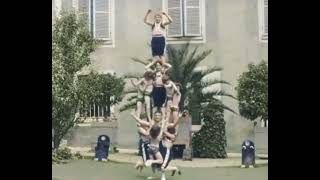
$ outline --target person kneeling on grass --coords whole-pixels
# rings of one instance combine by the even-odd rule
[[[161,164],[163,160],[161,154],[156,152],[159,146],[160,139],[162,135],[162,131],[160,127],[160,123],[162,128],[163,125],[164,127],[164,123],[163,121],[161,125],[161,122],[163,119],[161,112],[156,112],[154,115],[153,119],[149,122],[142,120],[138,117],[137,116],[135,112],[132,112],[131,114],[137,122],[139,127],[140,126],[138,130],[141,135],[142,133],[145,139],[146,137],[146,141],[147,147],[144,148],[145,152],[146,150],[146,154],[149,153],[149,155],[150,161],[149,159],[148,161],[146,157],[144,163],[137,163],[136,168],[142,170],[142,169],[146,164],[146,166],[150,166],[151,164],[156,163]],[[147,141],[148,138],[148,143]]]
[[[162,127],[161,127],[158,125],[153,125],[150,130],[150,136],[149,153],[149,157],[150,159],[146,161],[146,166],[150,166],[154,164],[162,164],[163,162],[163,158],[159,150],[159,146],[161,139],[162,141],[163,127],[164,123],[162,123]]]
[[[175,166],[169,166],[170,161],[171,162],[173,154],[171,149],[173,145],[174,140],[175,142],[176,132],[175,127],[170,127],[166,126],[165,130],[163,132],[163,138],[161,142],[160,140],[159,146],[159,150],[163,159],[163,163],[161,164],[153,164],[154,168],[157,168],[160,172],[161,170],[161,180],[165,180],[165,172],[168,171],[172,171],[171,177],[172,176],[174,176],[177,170],[178,172],[178,174],[181,175],[181,172],[179,168]]]

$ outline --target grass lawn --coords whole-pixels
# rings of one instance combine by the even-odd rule
[[[158,177],[157,180],[160,180],[160,173],[153,174],[150,168],[143,170],[141,174],[139,171],[135,170],[134,165],[130,164],[126,164],[112,163],[111,162],[105,163],[96,162],[91,160],[77,160],[67,164],[55,165],[52,166],[52,172],[53,180],[107,180],[111,179],[120,180],[145,180],[148,176]],[[230,168],[181,168],[182,174],[180,177],[176,172],[176,175],[172,177],[169,172],[167,175],[167,180],[210,180],[214,179],[219,180],[268,180],[268,166],[261,167],[252,169]]]

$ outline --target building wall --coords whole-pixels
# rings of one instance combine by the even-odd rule
[[[246,70],[248,62],[257,62],[268,59],[268,44],[259,42],[258,37],[258,13],[257,4],[258,0],[206,0],[205,10],[206,18],[206,43],[202,44],[196,44],[200,46],[199,50],[209,49],[213,49],[213,53],[203,61],[202,66],[220,66],[224,68],[220,75],[221,78],[231,83],[231,86],[222,86],[224,90],[236,96],[235,86],[237,85],[237,79],[242,72]],[[143,72],[143,66],[133,62],[129,58],[136,57],[145,59],[151,57],[151,50],[149,46],[151,33],[149,28],[143,22],[144,15],[148,9],[150,9],[158,11],[162,9],[162,1],[139,0],[139,4],[134,0],[115,0],[115,47],[100,47],[91,55],[97,70],[113,70],[121,75],[130,72]],[[225,115],[228,146],[229,149],[238,149],[245,138],[252,138],[253,128],[253,124],[238,115],[226,111]],[[137,141],[137,135],[134,120],[129,116],[129,112],[124,112],[119,115],[119,137],[123,135],[128,138],[119,138],[119,144],[127,146],[134,146]],[[222,98],[223,102],[238,112],[238,102],[229,98]],[[64,4],[72,6],[69,2]]]

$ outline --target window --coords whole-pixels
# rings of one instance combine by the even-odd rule
[[[168,13],[168,15],[172,18],[173,22],[168,26],[167,31],[167,37],[168,43],[173,42],[187,42],[185,41],[204,43],[205,41],[205,14],[204,9],[205,0],[163,0],[163,5],[164,11]]]
[[[259,40],[263,42],[267,42],[268,40],[268,0],[258,0],[258,4],[259,22]]]
[[[85,16],[88,20],[89,28],[94,38],[103,42],[107,45],[114,45],[114,10],[113,6],[114,4],[113,0],[78,0],[78,7],[79,13]]]

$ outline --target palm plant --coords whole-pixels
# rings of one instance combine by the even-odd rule
[[[223,80],[204,80],[207,76],[213,73],[217,72],[222,71],[222,68],[216,66],[210,67],[206,67],[206,69],[198,70],[200,66],[199,65],[206,57],[212,53],[212,50],[207,50],[198,53],[198,47],[191,49],[190,44],[186,44],[179,49],[176,49],[170,45],[167,47],[168,53],[168,61],[172,66],[169,72],[171,79],[175,82],[179,82],[181,85],[181,100],[179,106],[180,109],[189,109],[192,116],[194,120],[198,120],[200,111],[203,106],[208,104],[214,99],[219,96],[225,96],[233,98],[235,97],[225,92],[220,89],[212,90],[206,92],[202,91],[211,87],[215,85],[225,84],[226,85],[230,85],[229,83]],[[234,112],[232,109],[226,106],[221,103],[224,109]]]
[[[127,103],[126,103],[119,108],[120,112],[127,111],[125,110],[133,109],[136,107],[137,89],[133,88],[128,88],[130,89],[126,89],[124,92],[125,95],[130,96],[126,99]],[[141,73],[128,73],[123,76],[123,78],[127,80],[130,79],[135,79],[139,80],[139,79],[143,78],[143,72]],[[137,62],[145,66],[146,65],[152,61],[152,59],[148,59],[147,61],[141,60],[137,58],[130,58],[135,62]]]
[[[191,111],[191,115],[197,117],[196,112],[200,112],[200,108],[204,105],[208,104],[214,98],[216,99],[217,96],[227,96],[233,98],[233,96],[221,90],[213,90],[208,92],[204,92],[203,89],[219,84],[224,84],[229,85],[229,83],[223,80],[210,80],[204,81],[204,77],[205,77],[215,72],[221,71],[223,69],[215,66],[213,67],[208,67],[204,70],[195,70],[199,68],[199,64],[213,51],[211,50],[206,50],[202,52],[198,53],[198,46],[190,51],[190,46],[191,45],[187,44],[178,49],[170,45],[167,46],[168,59],[168,63],[172,65],[172,67],[169,71],[170,79],[175,82],[180,83],[181,98],[179,106],[179,110],[188,109]],[[120,111],[124,111],[133,107],[135,107],[135,101],[130,102],[126,104],[120,108]],[[149,63],[152,59],[145,60],[141,60],[137,58],[132,58],[132,60],[138,63],[145,65]],[[142,75],[126,75],[127,78],[135,78],[142,77]],[[224,109],[234,112],[232,109],[224,105],[223,106]],[[134,100],[136,96],[130,96],[129,100]],[[128,94],[135,93],[135,91],[128,91]]]

